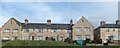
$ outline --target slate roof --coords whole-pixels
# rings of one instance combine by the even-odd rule
[[[14,18],[10,18],[13,19],[19,26],[20,24],[20,22]]]
[[[107,24],[100,26],[100,28],[120,28],[120,25],[112,24]]]
[[[16,23],[20,26],[22,26],[22,28],[45,28],[50,29],[48,28],[55,29],[70,29],[73,28],[69,25],[71,24],[61,24],[55,23],[51,23],[51,25],[47,25],[47,23],[28,23],[26,26],[25,23],[22,23],[15,19],[16,18],[12,18],[10,19],[14,19]]]
[[[25,23],[21,23],[22,27],[25,28],[44,28],[51,29],[49,28],[54,29],[71,29],[71,28],[70,24],[54,24],[48,25],[45,23],[28,23],[26,26]]]

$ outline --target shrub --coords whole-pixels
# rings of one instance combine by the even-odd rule
[[[90,43],[90,39],[86,39],[85,41],[86,43]]]
[[[91,43],[98,43],[94,40],[92,40]]]
[[[99,44],[101,44],[102,43],[102,39],[98,39],[95,41]]]
[[[98,44],[102,44],[102,39],[98,38],[100,37],[95,37],[94,40],[95,43]]]
[[[86,45],[86,40],[84,40],[83,43],[83,45]]]
[[[70,38],[66,38],[64,42],[71,43],[71,39]]]
[[[47,40],[50,41],[55,41],[55,38],[51,37],[48,37]]]
[[[55,38],[51,37],[51,40],[54,41],[55,41]]]

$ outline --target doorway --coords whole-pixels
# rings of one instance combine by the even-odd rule
[[[32,36],[32,40],[34,40],[34,36]]]
[[[33,32],[32,33],[31,32],[29,36],[30,40],[37,40],[37,35]]]

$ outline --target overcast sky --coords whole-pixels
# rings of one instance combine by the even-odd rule
[[[118,18],[118,0],[111,0],[99,1],[91,0],[90,2],[86,0],[87,1],[84,1],[80,0],[82,1],[75,0],[77,1],[70,0],[70,2],[66,0],[66,2],[60,1],[57,2],[56,0],[55,2],[52,0],[52,2],[48,1],[50,2],[46,2],[44,1],[42,2],[37,0],[31,1],[33,0],[30,0],[28,3],[27,0],[21,1],[23,0],[18,1],[10,0],[12,1],[8,0],[10,1],[6,0],[1,0],[2,3],[0,3],[0,28],[6,21],[7,23],[7,20],[13,17],[19,21],[22,22],[24,22],[24,18],[25,20],[26,18],[30,21],[28,22],[46,23],[47,18],[48,19],[51,19],[52,23],[69,23],[70,19],[74,19],[73,20],[75,24],[81,17],[82,16],[84,16],[95,28],[99,26],[99,22],[102,21],[106,21],[108,23],[115,23],[115,22]]]

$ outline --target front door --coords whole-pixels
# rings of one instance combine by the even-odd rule
[[[34,36],[32,36],[32,40],[34,40]]]

